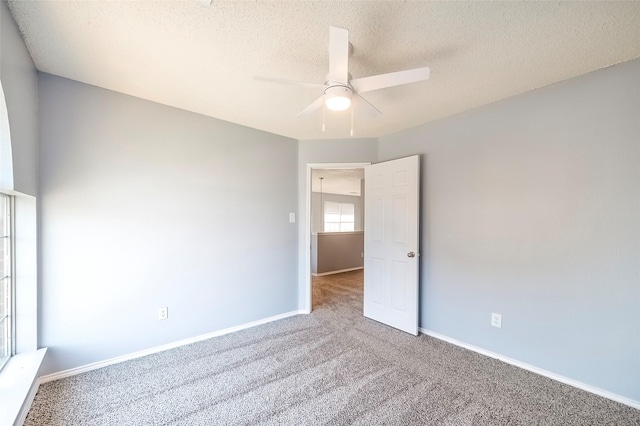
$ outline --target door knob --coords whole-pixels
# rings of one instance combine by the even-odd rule
[[[408,253],[407,252],[407,256],[411,258],[415,257],[415,253],[412,251]]]

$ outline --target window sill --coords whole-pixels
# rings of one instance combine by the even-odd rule
[[[29,398],[33,398],[35,391],[34,386],[37,382],[38,373],[45,356],[47,348],[44,348],[39,350],[18,354],[12,357],[4,368],[0,373],[0,401],[2,401],[2,410],[0,410],[0,425],[5,426],[10,426],[16,424],[22,413],[23,407],[26,408],[25,402],[31,404]]]

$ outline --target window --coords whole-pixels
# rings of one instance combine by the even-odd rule
[[[11,276],[12,268],[11,209],[11,197],[4,194],[0,194],[0,369],[4,366],[12,354],[12,334],[11,317],[13,301],[12,296],[12,283]]]
[[[355,206],[351,203],[342,203],[327,201],[324,202],[324,232],[351,232],[355,230]]]

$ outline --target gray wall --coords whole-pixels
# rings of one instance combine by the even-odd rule
[[[297,226],[288,222],[288,213],[297,211],[297,141],[161,105],[43,73],[40,80],[42,245],[41,345],[50,348],[43,374],[51,373],[297,310]],[[169,320],[157,320],[158,307],[169,306]]]
[[[354,222],[355,231],[359,231],[363,230],[363,208],[362,197],[358,196],[353,196],[338,194],[333,194],[325,193],[321,195],[319,192],[312,192],[311,205],[312,212],[311,215],[311,221],[312,233],[323,232],[322,228],[323,222],[323,213],[322,201],[331,201],[341,203],[349,203],[354,204],[355,215]]]
[[[11,146],[13,165],[13,182],[10,188],[3,188],[7,190],[14,190],[27,195],[36,196],[38,191],[38,74],[5,1],[0,1],[0,50],[1,54],[0,67],[0,77],[7,107],[11,138]]]
[[[421,153],[422,165],[421,258],[422,262],[420,326],[451,337],[639,401],[640,388],[640,60],[635,60],[380,139],[380,161]],[[491,312],[502,313],[502,329],[489,327]]]
[[[307,164],[314,163],[344,163],[375,162],[377,158],[378,140],[371,138],[363,139],[345,138],[347,139],[323,140],[301,140],[298,144],[298,210],[299,214],[298,227],[298,265],[300,265],[298,273],[298,303],[302,310],[305,306],[309,296],[308,292],[306,272],[304,266],[311,259],[307,259],[307,236],[305,231],[306,199],[306,193],[312,189],[307,187],[306,176]]]

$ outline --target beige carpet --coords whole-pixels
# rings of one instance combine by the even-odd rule
[[[413,337],[362,317],[362,273],[358,271],[314,279],[314,312],[101,369],[41,386],[25,425],[298,425],[303,424],[356,425],[640,425],[639,411],[426,336]]]

